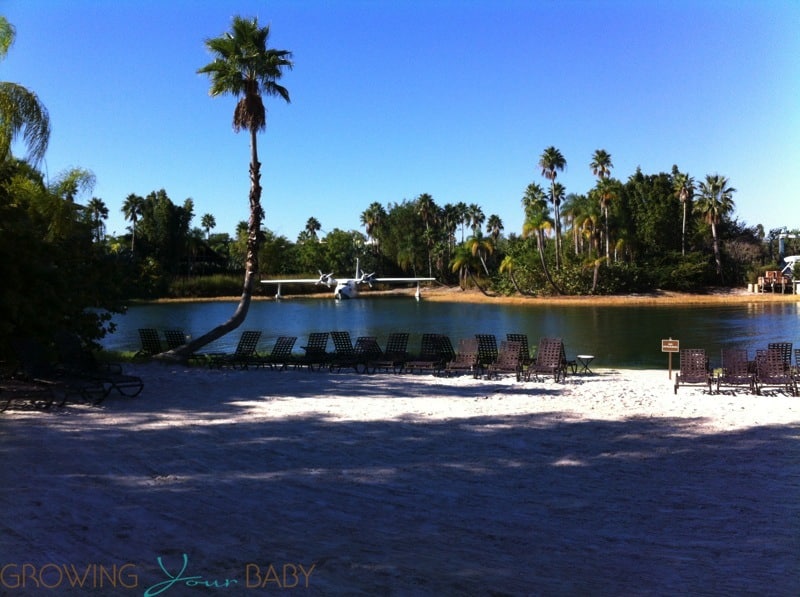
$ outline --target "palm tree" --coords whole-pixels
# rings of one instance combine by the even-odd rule
[[[473,236],[482,227],[486,219],[482,209],[477,203],[473,203],[468,206],[466,220],[473,232]]]
[[[142,214],[145,201],[143,197],[133,194],[128,195],[123,204],[122,209],[125,219],[131,221],[131,250],[133,253],[135,246],[136,226],[138,219]]]
[[[488,295],[485,290],[478,282],[473,272],[478,268],[480,261],[470,245],[468,241],[457,246],[451,264],[451,272],[459,272],[459,283],[462,290],[465,290],[466,278],[468,276],[479,290],[485,295]]]
[[[456,223],[460,226],[461,230],[461,242],[464,243],[464,226],[469,223],[469,209],[465,202],[457,202],[454,207],[456,216]]]
[[[109,211],[103,200],[94,196],[87,204],[86,209],[94,235],[96,243],[101,242],[104,237],[105,227],[103,220],[108,219]]]
[[[537,183],[530,183],[526,189],[522,202],[525,212],[525,219],[522,232],[524,238],[534,235],[541,264],[546,278],[557,293],[562,294],[561,290],[556,284],[552,278],[547,265],[544,253],[545,231],[554,227],[553,220],[550,216],[545,193]]]
[[[473,255],[478,257],[485,273],[488,277],[489,273],[486,263],[486,256],[493,253],[494,249],[494,245],[490,239],[483,236],[479,228],[477,229],[475,234],[467,239],[466,243]]]
[[[677,172],[674,176],[673,183],[675,193],[679,200],[682,206],[682,240],[681,244],[682,250],[682,255],[685,255],[685,243],[687,206],[694,196],[695,186],[695,182],[693,178],[687,174]]]
[[[318,219],[312,216],[308,218],[304,230],[309,238],[316,240],[318,240],[317,232],[321,231],[321,224]]]
[[[11,144],[21,134],[28,149],[27,158],[34,166],[43,159],[47,149],[50,133],[50,125],[48,112],[35,94],[21,85],[9,82],[0,82],[0,162],[5,161],[11,154]],[[0,60],[4,59],[15,40],[16,31],[4,16],[0,16]]]
[[[528,294],[521,289],[515,277],[514,273],[517,268],[516,258],[510,254],[507,254],[499,265],[499,273],[508,273],[510,279],[515,289],[519,294],[524,295]]]
[[[492,238],[495,244],[496,244],[501,233],[504,229],[503,223],[500,217],[495,214],[489,216],[486,224],[487,232]]]
[[[599,149],[594,152],[590,166],[593,174],[602,180],[608,176],[613,165],[610,154],[603,149]]]
[[[278,83],[285,69],[292,69],[291,51],[268,48],[270,26],[260,27],[257,18],[247,19],[235,15],[230,30],[219,37],[207,39],[205,45],[214,57],[213,61],[199,69],[197,73],[209,75],[211,83],[209,92],[212,97],[229,94],[238,98],[233,117],[233,127],[236,132],[247,130],[250,136],[250,160],[249,169],[250,181],[249,202],[250,212],[242,296],[234,313],[229,320],[173,352],[180,358],[187,358],[191,353],[235,329],[245,320],[250,305],[254,280],[258,272],[258,254],[261,238],[261,226],[264,216],[261,200],[260,167],[257,148],[257,133],[266,129],[266,111],[263,100],[263,95],[280,97],[288,103],[290,99],[288,90]]]
[[[438,209],[431,195],[427,193],[423,193],[416,199],[416,209],[425,226],[425,237],[427,248],[429,273],[429,277],[432,277],[432,266],[431,251],[435,239],[431,233],[430,225],[434,220],[437,213]]]
[[[706,175],[706,180],[700,183],[700,195],[694,207],[695,211],[703,217],[704,221],[709,224],[711,228],[717,275],[722,281],[722,271],[720,250],[716,226],[732,211],[735,205],[731,195],[737,190],[728,186],[729,182],[727,178],[718,174]]]
[[[211,214],[207,213],[202,216],[201,221],[201,227],[205,230],[206,234],[206,240],[210,239],[210,230],[216,228],[216,222],[214,216]]]
[[[566,166],[566,161],[560,150],[552,146],[546,148],[540,157],[538,164],[544,177],[551,182],[551,191],[550,198],[553,203],[554,209],[554,216],[556,239],[555,253],[556,257],[556,268],[560,269],[561,262],[560,258],[561,252],[560,211],[560,199],[555,189],[556,179],[558,171],[563,171]]]
[[[372,202],[369,206],[360,216],[361,223],[365,228],[367,236],[372,242],[374,252],[377,253],[379,246],[379,238],[381,234],[382,228],[387,216],[387,213],[383,205],[378,202]]]
[[[605,253],[606,261],[610,262],[610,247],[609,224],[609,207],[611,202],[617,195],[617,186],[612,179],[600,178],[593,193],[599,203],[604,219]]]

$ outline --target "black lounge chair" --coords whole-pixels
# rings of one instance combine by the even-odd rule
[[[71,375],[64,371],[56,368],[48,358],[44,347],[39,343],[31,339],[18,339],[11,342],[20,364],[20,379],[47,387],[54,399],[59,401],[59,406],[63,406],[69,399],[74,397],[93,404],[99,404],[107,395],[106,387],[99,381]]]
[[[498,349],[496,337],[492,334],[476,334],[475,336],[478,341],[478,357],[479,367],[485,371],[488,366],[496,361],[498,354]]]
[[[167,346],[167,350],[173,350],[187,343],[188,338],[184,331],[180,329],[164,329],[164,334]]]
[[[386,347],[380,356],[368,362],[368,370],[374,372],[378,370],[388,371],[391,369],[394,374],[402,371],[409,357],[407,348],[409,333],[405,332],[393,332],[388,336]]]
[[[105,389],[105,397],[113,390],[126,397],[134,397],[139,395],[145,386],[143,380],[137,376],[124,374],[121,365],[117,363],[107,363],[98,361],[90,350],[84,346],[80,339],[76,334],[68,332],[59,332],[55,338],[56,347],[58,354],[59,364],[69,376],[86,379],[101,383]]]
[[[424,333],[421,339],[419,354],[413,359],[406,362],[404,370],[412,373],[417,372],[428,372],[436,374],[445,366],[443,365],[455,355],[449,338],[440,334],[430,333]]]
[[[721,350],[721,370],[714,380],[716,391],[719,395],[722,386],[741,387],[746,386],[751,393],[755,393],[754,376],[748,357],[747,350],[739,348],[730,348]]]
[[[479,342],[477,338],[464,338],[459,341],[455,356],[446,362],[444,370],[446,375],[461,373],[469,373],[476,377],[478,376],[479,368]]]
[[[324,366],[328,365],[330,358],[327,347],[329,336],[329,332],[311,332],[309,336],[307,344],[301,347],[304,351],[304,355],[299,358],[297,362],[297,366],[308,366],[310,370],[314,371],[314,365],[320,369]]]
[[[501,342],[497,358],[494,363],[490,364],[486,370],[487,379],[499,377],[500,374],[514,374],[518,382],[521,378],[522,370],[522,351],[520,342],[506,340]]]
[[[530,354],[529,340],[527,334],[517,333],[508,333],[506,336],[506,341],[520,342],[520,365],[524,368],[530,365],[533,361]]]
[[[22,380],[11,377],[2,377],[0,380],[0,412],[7,410],[12,403],[23,402],[28,404],[36,408],[42,408],[46,409],[51,407],[56,397],[52,387],[48,384],[45,384]]]
[[[151,328],[139,328],[138,333],[140,338],[141,346],[140,350],[134,354],[134,358],[150,357],[161,353],[163,350],[157,329]]]
[[[762,394],[762,390],[766,387],[775,387],[787,392],[794,396],[798,395],[797,381],[790,367],[786,367],[785,356],[782,350],[775,348],[764,351],[757,351],[756,360],[756,367],[755,386],[756,394]]]
[[[674,394],[677,394],[678,388],[682,385],[706,385],[709,393],[712,393],[712,388],[713,378],[709,371],[709,363],[705,349],[694,349],[682,349],[680,352],[680,370],[675,374]]]
[[[273,369],[276,368],[280,371],[285,370],[293,361],[292,351],[297,340],[296,336],[279,336],[276,341],[270,354],[261,356],[259,358],[260,363]]]
[[[220,368],[228,366],[235,368],[247,369],[251,365],[258,366],[259,362],[259,358],[256,351],[258,343],[262,335],[261,331],[247,330],[242,332],[236,348],[233,353],[210,353],[206,355],[208,362],[210,368],[218,367]]]

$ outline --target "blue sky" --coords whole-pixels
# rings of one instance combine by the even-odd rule
[[[390,1],[226,0],[1,0],[0,10],[17,29],[17,42],[0,68],[0,80],[19,82],[37,93],[49,110],[53,129],[45,166],[49,178],[74,165],[92,170],[98,181],[93,194],[109,206],[108,233],[122,234],[127,227],[120,210],[125,197],[164,188],[175,203],[194,199],[197,227],[204,213],[215,215],[218,232],[230,232],[248,215],[248,135],[232,131],[233,97],[209,98],[207,78],[195,72],[211,59],[202,41],[228,31],[232,15],[255,16],[272,27],[271,47],[293,51],[295,66],[281,81],[291,92],[292,104],[268,98],[268,129],[259,139],[267,227],[294,240],[312,215],[327,233],[335,228],[363,230],[358,216],[374,200],[386,205],[430,193],[438,203],[479,203],[486,215],[499,214],[507,232],[521,232],[523,191],[530,182],[545,183],[536,164],[543,149],[553,144],[563,152],[568,168],[558,176],[569,192],[584,193],[595,184],[588,165],[596,148],[611,152],[615,176],[625,181],[639,165],[645,173],[670,172],[673,163],[699,180],[712,173],[726,175],[735,188],[736,216],[751,225],[800,227],[800,34],[800,1],[632,1],[396,0]]]

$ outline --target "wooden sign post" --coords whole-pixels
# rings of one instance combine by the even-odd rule
[[[679,340],[674,340],[670,338],[668,339],[662,339],[661,344],[661,351],[668,353],[669,380],[672,379],[672,354],[679,352]]]

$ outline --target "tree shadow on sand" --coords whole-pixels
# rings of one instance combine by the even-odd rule
[[[768,592],[773,595],[800,595],[800,426],[758,426],[726,433],[703,433],[701,419],[631,418],[618,421],[578,420],[563,412],[431,420],[411,414],[391,420],[340,420],[321,410],[281,419],[258,418],[256,405],[269,409],[261,379],[254,377],[252,387],[233,396],[217,385],[203,386],[192,399],[113,401],[101,411],[72,412],[50,418],[40,413],[2,421],[0,447],[4,461],[25,474],[4,476],[1,505],[5,514],[0,562],[136,562],[142,588],[164,579],[155,562],[160,555],[176,564],[186,552],[193,574],[257,582],[245,565],[316,564],[308,585],[314,594],[736,594]],[[347,391],[373,395],[376,389],[333,376],[297,377],[296,397]],[[399,379],[380,391],[388,396],[409,397],[416,393]],[[558,392],[558,388],[533,386],[530,391]],[[481,387],[464,400],[480,399]]]

